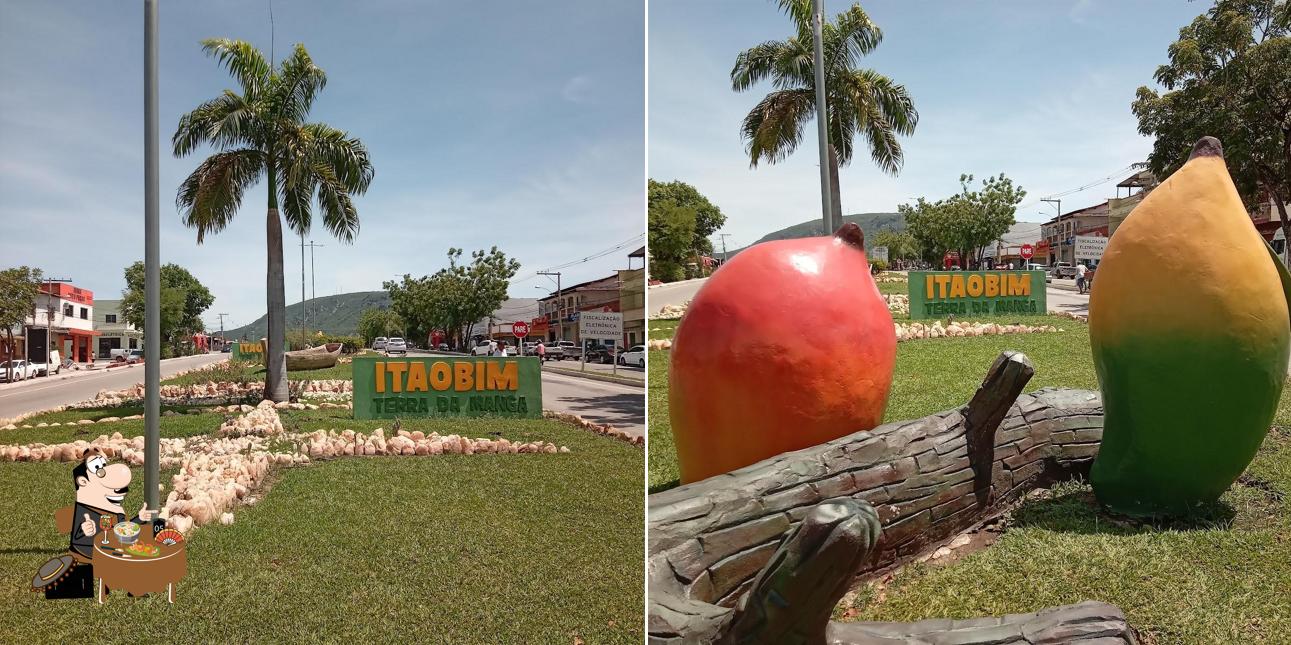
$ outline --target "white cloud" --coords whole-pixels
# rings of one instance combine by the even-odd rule
[[[565,83],[561,91],[561,95],[564,100],[575,103],[586,103],[592,98],[591,94],[592,82],[590,78],[583,75],[579,75],[571,78]]]

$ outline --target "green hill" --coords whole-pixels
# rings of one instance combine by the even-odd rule
[[[904,216],[899,213],[861,213],[843,216],[844,222],[854,222],[860,226],[865,235],[868,249],[871,240],[876,233],[883,230],[902,231],[906,226]],[[815,218],[765,235],[753,244],[775,240],[794,239],[822,235],[822,223],[820,218]],[[739,251],[730,251],[732,256]]]
[[[325,296],[307,301],[309,317],[307,327],[312,330],[321,330],[326,333],[347,335],[356,333],[357,325],[361,313],[368,308],[388,308],[390,304],[389,294],[385,291],[367,291]],[[267,335],[267,316],[262,316],[251,324],[226,331],[226,336],[230,338],[240,338],[257,339]],[[300,328],[301,324],[301,302],[286,306],[286,320],[288,330]]]

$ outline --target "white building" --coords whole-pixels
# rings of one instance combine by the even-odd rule
[[[27,354],[33,362],[46,362],[49,345],[46,341],[47,330],[52,337],[52,349],[59,351],[62,358],[70,358],[77,362],[93,362],[93,339],[100,334],[94,330],[94,307],[93,292],[75,287],[71,284],[54,282],[41,284],[35,303],[34,315],[27,318],[24,324],[24,337]]]
[[[121,300],[100,300],[96,302],[93,319],[94,329],[100,333],[97,344],[97,357],[103,359],[110,358],[111,349],[138,349],[143,347],[143,333],[125,320],[120,310]]]

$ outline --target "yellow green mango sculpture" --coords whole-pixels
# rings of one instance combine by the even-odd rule
[[[1229,174],[1219,141],[1209,136],[1197,142],[1187,163],[1146,196],[1109,239],[1090,298],[1090,338],[1105,411],[1102,445],[1091,470],[1091,482],[1098,500],[1114,511],[1131,515],[1180,515],[1219,498],[1249,465],[1271,425],[1287,373],[1291,323],[1288,312],[1291,276],[1252,224]]]

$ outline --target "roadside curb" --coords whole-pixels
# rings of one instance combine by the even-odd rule
[[[617,378],[602,374],[561,368],[549,367],[544,364],[541,371],[612,383],[630,386],[641,387],[645,387],[644,379]]]

